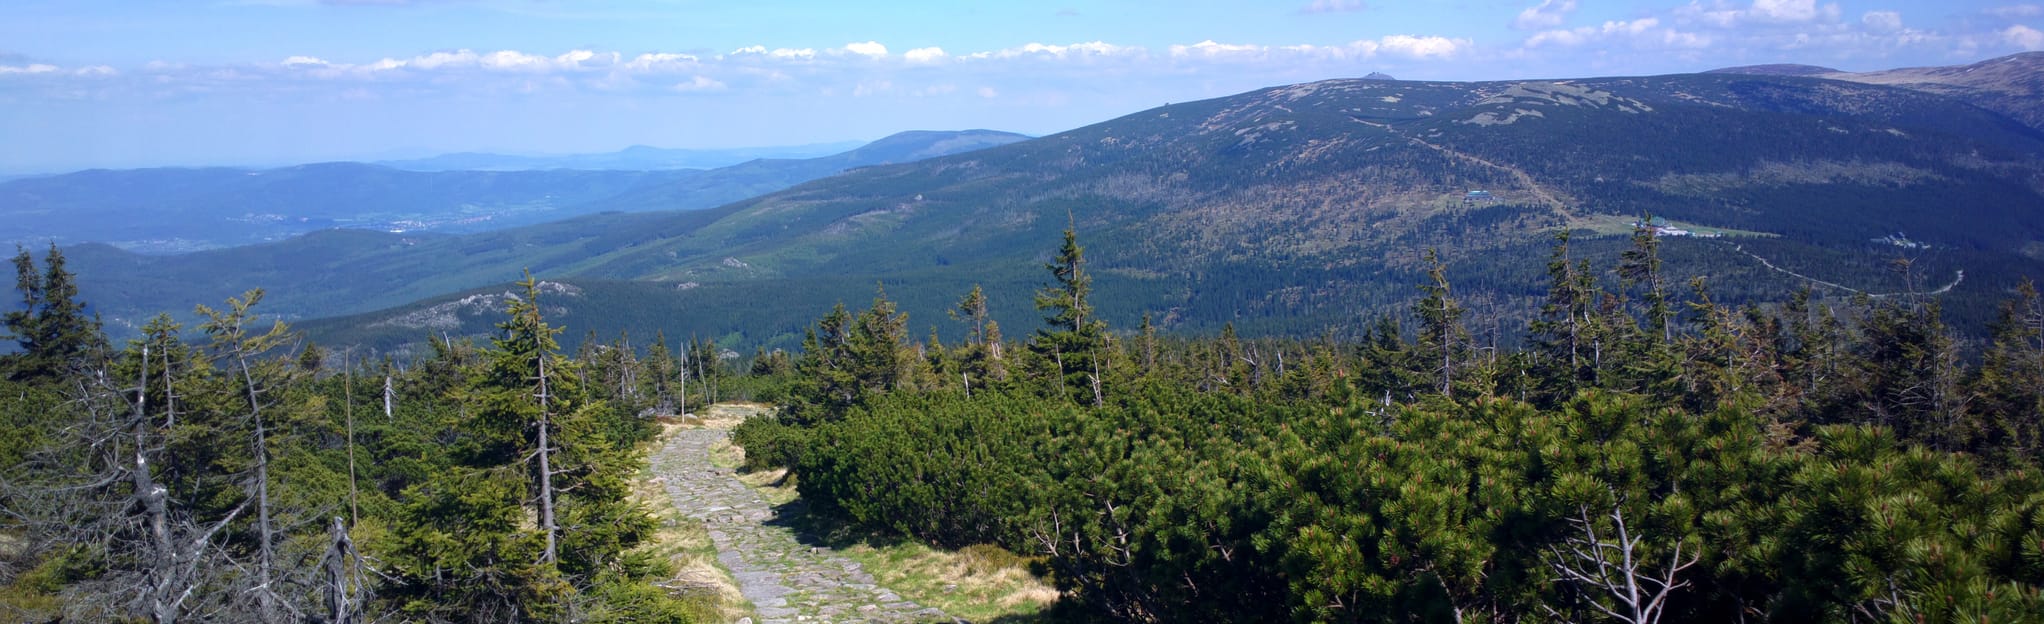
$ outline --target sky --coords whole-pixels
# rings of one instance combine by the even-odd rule
[[[1488,80],[1663,74],[1762,63],[1806,63],[1854,71],[1968,63],[2044,47],[2044,0],[1679,0],[1616,2],[1589,0],[1043,0],[1000,2],[966,0],[865,2],[757,0],[6,0],[0,3],[0,173],[49,172],[91,167],[266,165],[421,156],[461,150],[527,154],[605,152],[633,145],[704,148],[790,145],[874,139],[899,131],[984,128],[1046,135],[1166,104],[1223,96],[1267,86],[1385,73],[1401,79]]]

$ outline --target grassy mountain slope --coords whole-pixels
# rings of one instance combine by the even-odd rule
[[[1281,87],[1155,109],[1044,138],[912,163],[864,168],[709,211],[598,216],[506,232],[395,243],[326,261],[322,273],[241,275],[226,255],[198,254],[130,285],[132,293],[200,271],[274,289],[276,311],[308,317],[360,313],[410,300],[415,292],[501,283],[525,267],[609,295],[588,300],[585,323],[673,306],[705,319],[702,333],[785,343],[789,318],[811,320],[833,301],[863,302],[881,280],[914,316],[917,330],[941,323],[941,304],[986,281],[1012,331],[1035,326],[1025,302],[1059,230],[1076,224],[1102,283],[1103,313],[1123,328],[1148,311],[1169,327],[1212,328],[1230,321],[1247,330],[1306,333],[1404,306],[1413,297],[1421,249],[1439,247],[1471,305],[1501,319],[1523,318],[1543,288],[1548,233],[1560,225],[1607,232],[1626,215],[1650,212],[1686,223],[1774,234],[1778,238],[1673,241],[1669,269],[1680,278],[1708,274],[1719,294],[1737,299],[1778,298],[1800,283],[1744,254],[1754,252],[1788,270],[1870,291],[1898,290],[1883,268],[1898,250],[1868,240],[1898,230],[1933,245],[1915,267],[1926,284],[1968,270],[1954,310],[1982,310],[2019,273],[2039,274],[2024,251],[2044,248],[2044,135],[2008,118],[1938,95],[1898,88],[1800,77],[1707,74],[1637,78],[1471,83],[1340,80]],[[1577,252],[1608,267],[1622,240],[1584,240]],[[106,280],[79,263],[89,295]],[[365,316],[342,325],[361,328],[380,322]],[[102,305],[146,308],[115,296]]]

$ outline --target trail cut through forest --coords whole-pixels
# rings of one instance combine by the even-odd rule
[[[1734,245],[1733,249],[1756,260],[1768,269],[1815,284],[1876,298],[1900,296],[1914,294],[1906,292],[1884,293],[1872,293],[1835,283],[1803,275],[1777,266],[1765,258],[1746,250],[1742,246]],[[1920,294],[1933,296],[1946,294],[1964,281],[1965,271],[1961,269],[1956,271],[1952,281],[1936,289]]]
[[[782,520],[780,510],[761,493],[740,481],[732,468],[719,467],[711,462],[712,448],[729,437],[730,428],[764,408],[745,406],[716,405],[705,409],[706,422],[700,427],[670,429],[650,459],[652,469],[678,510],[689,517],[703,521],[718,551],[719,562],[735,576],[744,597],[754,605],[761,624],[795,622],[954,622],[944,611],[916,604],[881,586],[862,566],[826,547],[805,544],[795,529]]]

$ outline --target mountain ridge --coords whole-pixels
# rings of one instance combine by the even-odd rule
[[[2004,116],[1940,95],[1902,88],[1796,76],[1690,75],[1464,83],[1340,80],[1280,86],[1144,111],[1050,136],[912,163],[866,167],[709,210],[602,215],[487,234],[414,240],[331,240],[356,246],[308,274],[239,275],[218,268],[256,263],[228,253],[198,254],[138,272],[113,254],[80,253],[73,259],[89,291],[147,292],[205,270],[224,282],[277,284],[273,311],[302,318],[356,314],[355,330],[373,323],[376,309],[515,279],[522,267],[548,279],[627,284],[607,291],[636,303],[591,303],[581,318],[610,309],[680,305],[724,325],[702,329],[764,344],[784,344],[789,321],[747,317],[820,314],[833,300],[858,301],[878,283],[903,300],[908,282],[944,292],[915,294],[915,318],[932,319],[976,280],[1024,319],[1034,273],[1067,223],[1078,228],[1118,326],[1147,311],[1167,328],[1307,333],[1409,305],[1423,249],[1439,248],[1469,301],[1503,319],[1524,318],[1538,303],[1552,231],[1577,229],[1583,254],[1615,254],[1634,215],[1653,214],[1691,225],[1772,237],[1669,242],[1670,270],[1711,277],[1712,291],[1730,301],[1768,301],[1804,285],[1745,256],[1748,252],[1794,273],[1884,293],[1895,248],[1871,240],[1901,231],[1933,246],[1916,263],[1926,276],[1967,269],[1967,279],[1950,294],[1949,313],[1982,316],[2016,276],[2040,274],[2021,250],[2044,244],[2043,133]],[[370,338],[328,322],[321,342]],[[132,297],[107,300],[124,315],[152,307]]]
[[[1779,68],[1797,68],[1798,75],[1869,84],[1895,86],[1952,97],[2009,116],[2033,128],[2044,129],[2044,50],[2013,54],[1964,65],[1903,68],[1863,72],[1846,72],[1828,68],[1796,65],[1768,65],[1726,68],[1713,71],[1728,73],[1767,73]]]
[[[699,209],[712,207],[857,167],[900,162],[1023,139],[1022,135],[984,130],[903,132],[841,153],[807,159],[757,160],[711,170],[599,171],[556,169],[529,171],[410,171],[372,163],[346,162],[314,163],[267,169],[209,168],[100,169],[0,182],[0,226],[17,242],[94,240],[143,251],[174,252],[279,239],[325,228],[344,227],[390,231],[476,232],[607,211]]]

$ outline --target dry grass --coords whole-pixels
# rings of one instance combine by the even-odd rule
[[[775,470],[736,474],[737,480],[761,494],[762,500],[774,505],[787,504],[799,497],[796,485],[798,480],[783,467]],[[710,462],[715,466],[733,470],[744,462],[745,450],[726,439],[715,442],[710,449]]]
[[[671,414],[656,416],[655,420],[663,426],[663,434],[678,429],[731,429],[750,417],[772,414],[775,409],[772,405],[762,403],[742,402],[724,402],[707,406],[700,411],[676,415]]]
[[[653,553],[668,563],[674,573],[655,584],[694,606],[698,615],[715,622],[735,622],[752,614],[752,606],[747,603],[733,577],[718,562],[716,549],[703,523],[679,513],[664,489],[663,479],[643,470],[633,485],[632,499],[650,511],[660,527],[639,548]],[[679,425],[668,424],[669,431]]]
[[[725,402],[707,406],[698,414],[692,415],[700,420],[703,426],[710,428],[732,428],[750,417],[772,414],[775,408],[769,404],[744,402]]]
[[[941,609],[950,615],[972,621],[987,621],[1004,616],[1028,616],[1038,614],[1059,598],[1059,592],[1029,571],[1030,560],[991,545],[975,545],[956,551],[942,551],[919,543],[905,542],[881,547],[859,544],[843,550],[842,554],[858,562],[881,583],[911,600]]]

